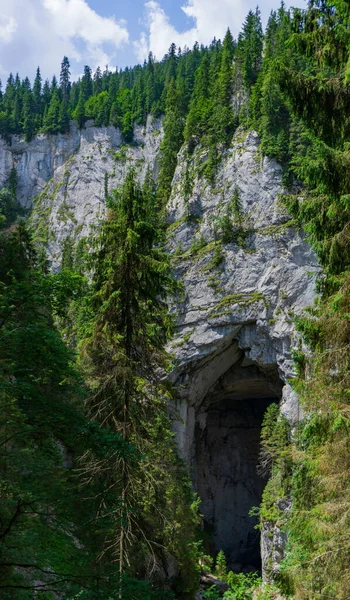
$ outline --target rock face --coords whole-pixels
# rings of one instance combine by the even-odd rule
[[[168,347],[175,361],[171,377],[178,391],[179,401],[173,408],[173,416],[180,452],[190,465],[195,489],[200,493],[209,551],[225,550],[230,568],[241,569],[258,568],[260,563],[259,539],[248,510],[259,504],[264,482],[257,474],[260,429],[264,411],[270,402],[280,402],[281,410],[294,426],[299,418],[298,398],[286,380],[293,376],[291,351],[295,337],[293,315],[312,303],[315,296],[315,280],[320,270],[315,257],[301,232],[297,230],[279,198],[282,188],[282,170],[276,162],[260,155],[258,135],[238,130],[230,148],[224,152],[213,184],[201,174],[206,164],[206,152],[198,147],[191,156],[185,148],[180,151],[169,203],[168,249],[173,254],[175,275],[182,284],[182,291],[172,304],[177,333]],[[12,166],[16,165],[19,178],[18,197],[24,207],[32,208],[31,222],[37,239],[47,246],[53,269],[59,268],[64,240],[68,237],[76,241],[90,232],[104,213],[106,191],[121,184],[132,165],[141,181],[149,167],[157,177],[159,148],[162,137],[161,122],[149,119],[145,128],[136,128],[134,146],[122,147],[120,133],[112,127],[96,129],[90,124],[81,132],[73,125],[69,136],[39,137],[28,144],[15,138],[10,148],[3,141],[0,150],[0,180],[5,180]],[[262,541],[263,568],[281,559],[285,542],[276,529],[273,534],[276,543],[270,541],[267,530]]]
[[[292,317],[312,303],[315,296],[315,279],[319,271],[319,266],[302,233],[295,229],[279,198],[282,187],[282,173],[278,163],[260,156],[257,134],[239,131],[223,158],[213,186],[197,175],[206,156],[199,150],[189,159],[182,152],[173,181],[173,191],[169,206],[169,247],[176,259],[176,272],[183,285],[183,291],[172,307],[176,318],[176,335],[169,348],[175,356],[172,378],[182,399],[176,407],[178,418],[176,425],[179,447],[192,469],[194,485],[202,500],[201,509],[204,516],[204,528],[210,535],[209,551],[224,550],[231,568],[248,569],[260,564],[260,550],[254,519],[248,517],[249,509],[259,504],[264,483],[256,474],[261,423],[266,406],[272,402],[281,402],[281,409],[293,426],[299,418],[298,398],[286,380],[294,375],[291,351],[295,334]],[[262,539],[262,565],[270,565],[278,553]],[[231,212],[232,242],[222,243],[223,219]],[[183,189],[189,173],[193,173],[190,192],[187,197]]]
[[[0,146],[0,183],[4,183],[12,166],[16,166],[18,177],[18,199],[22,206],[30,210],[35,239],[46,246],[52,269],[59,269],[61,261],[62,247],[65,239],[70,238],[75,241],[91,234],[91,226],[95,226],[105,213],[105,198],[107,191],[116,188],[124,181],[127,172],[132,166],[141,181],[149,167],[157,177],[157,158],[162,137],[161,121],[149,118],[145,127],[135,127],[133,146],[123,146],[120,132],[113,127],[95,128],[90,121],[82,131],[72,121],[70,134],[47,137],[43,135],[37,137],[28,144],[14,135],[11,146],[7,146],[3,140]]]

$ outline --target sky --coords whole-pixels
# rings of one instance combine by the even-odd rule
[[[51,78],[53,74],[59,75],[61,60],[66,55],[70,58],[72,78],[76,79],[83,71],[84,65],[89,64],[94,71],[99,64],[103,70],[107,64],[111,70],[142,63],[151,50],[159,61],[167,51],[172,42],[181,47],[192,47],[195,41],[207,45],[214,37],[222,39],[228,26],[236,38],[249,9],[255,9],[258,0],[0,0],[0,78],[5,83],[10,72],[18,72],[21,78],[28,77],[33,80],[38,65],[44,78]],[[279,0],[260,0],[259,5],[265,26],[270,11],[279,7]],[[306,8],[306,0],[295,0],[290,3],[295,7]]]

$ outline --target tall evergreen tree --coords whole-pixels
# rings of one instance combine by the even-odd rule
[[[68,104],[70,93],[71,86],[70,79],[70,63],[68,58],[65,55],[61,64],[60,79],[59,83],[60,83],[61,96],[62,100],[65,104]]]
[[[220,70],[217,83],[218,89],[218,100],[224,106],[229,104],[231,99],[232,91],[233,62],[233,60],[235,49],[235,44],[230,29],[228,29],[225,36],[223,44]]]
[[[176,75],[178,59],[176,49],[175,43],[172,43],[165,58],[166,70],[165,79],[166,85],[172,80],[176,80]]]
[[[238,54],[241,60],[244,81],[248,89],[256,82],[262,62],[263,40],[263,35],[260,12],[258,7],[255,12],[249,11],[238,40]]]
[[[35,117],[34,116],[35,122],[35,128],[36,130],[40,129],[42,122],[42,79],[39,66],[36,71],[36,75],[33,86],[33,109]]]
[[[60,110],[61,104],[59,94],[59,90],[56,85],[54,89],[50,102],[49,106],[46,113],[43,124],[43,128],[46,133],[53,134],[57,134],[60,129]]]
[[[93,93],[93,89],[92,72],[90,67],[85,65],[84,69],[84,73],[81,82],[81,89],[84,102],[88,100],[92,94]]]
[[[195,136],[201,137],[208,132],[208,124],[212,113],[214,102],[211,97],[210,88],[210,62],[208,54],[206,52],[196,73],[194,88],[187,117],[184,135],[186,140],[192,144],[197,141],[192,139]]]
[[[93,264],[94,275],[91,308],[94,319],[88,333],[81,342],[81,359],[90,384],[91,394],[88,404],[89,415],[135,446],[135,459],[129,464],[122,458],[104,470],[105,485],[101,493],[102,498],[113,488],[121,490],[121,503],[114,511],[111,528],[106,540],[109,550],[119,567],[121,587],[119,597],[124,598],[122,576],[126,572],[132,573],[144,569],[150,558],[153,562],[162,561],[162,548],[178,555],[185,550],[177,533],[167,534],[166,520],[174,501],[182,504],[183,516],[177,526],[182,529],[186,521],[191,533],[193,517],[187,503],[189,489],[180,482],[185,474],[181,465],[175,457],[172,434],[166,408],[168,392],[160,377],[160,372],[165,368],[166,358],[163,348],[171,325],[165,301],[167,293],[173,287],[167,255],[158,247],[161,233],[158,222],[156,205],[151,183],[142,191],[130,171],[120,193],[113,193],[109,200],[109,212],[97,244],[97,251]],[[178,482],[177,499],[172,495],[171,486],[174,481]],[[189,571],[194,568],[188,550],[187,555]]]
[[[38,258],[25,225],[20,222],[16,227],[6,228],[0,234],[0,440],[0,596],[5,599],[68,594],[71,598],[87,585],[93,594],[101,582],[95,560],[98,549],[98,536],[91,530],[85,534],[82,524],[97,511],[93,501],[83,501],[85,492],[76,486],[77,477],[73,473],[73,463],[88,451],[99,461],[102,453],[98,446],[106,444],[103,455],[121,452],[120,439],[114,435],[114,441],[92,426],[84,416],[79,400],[80,390],[80,378],[72,366],[72,354],[63,341],[53,322],[53,307],[66,309],[64,276],[44,276],[38,264]],[[93,485],[89,487],[91,496],[96,494],[97,488]]]
[[[164,206],[169,198],[171,190],[171,185],[175,170],[177,161],[177,155],[180,149],[183,140],[184,118],[180,110],[178,93],[176,89],[175,81],[171,80],[167,88],[165,116],[164,125],[164,138],[161,147],[161,152],[158,196],[160,205]]]
[[[33,97],[30,89],[24,92],[23,99],[22,122],[22,126],[26,141],[30,141],[31,140],[36,128],[36,117]]]
[[[93,79],[93,91],[94,95],[97,95],[103,91],[103,78],[101,68],[98,66],[94,74]]]
[[[79,128],[82,128],[84,124],[85,120],[85,106],[84,93],[82,87],[80,90],[78,103],[73,113],[73,118],[77,121]]]

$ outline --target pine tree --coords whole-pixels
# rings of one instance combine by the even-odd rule
[[[147,114],[151,113],[153,105],[155,101],[156,92],[155,83],[155,73],[154,58],[152,53],[150,52],[148,56],[148,60],[145,69],[145,107]]]
[[[58,126],[57,130],[58,130],[62,133],[66,133],[69,129],[69,120],[70,116],[69,111],[69,101],[71,88],[70,77],[70,66],[69,59],[65,56],[62,61],[61,66],[59,85],[60,94],[59,96],[60,102],[59,111]]]
[[[46,79],[43,86],[42,92],[42,96],[43,116],[44,116],[45,109],[47,112],[50,103],[51,97],[50,83],[48,79]]]
[[[48,590],[58,596],[66,594],[72,597],[80,590],[80,582],[88,580],[92,592],[97,588],[98,574],[95,561],[98,538],[91,530],[86,536],[81,525],[95,513],[94,501],[83,501],[85,492],[77,487],[73,470],[64,465],[64,455],[69,448],[70,462],[76,461],[88,452],[98,461],[102,453],[98,446],[106,444],[103,455],[120,452],[120,439],[104,435],[85,418],[79,401],[80,377],[72,366],[73,356],[61,337],[53,321],[53,307],[67,309],[67,296],[62,276],[43,275],[38,263],[38,258],[25,224],[21,222],[3,230],[0,235],[0,289],[1,293],[0,314],[0,456],[1,460],[0,483],[1,595],[5,598],[20,598],[24,595],[45,595]],[[92,497],[97,491],[93,482],[88,491]],[[55,294],[60,289],[61,300]],[[66,574],[62,582],[62,573]]]
[[[58,85],[56,76],[54,75],[52,78],[50,87],[51,95],[52,96],[57,89],[58,91]]]
[[[132,105],[133,121],[139,124],[144,124],[146,119],[145,104],[145,100],[144,79],[143,70],[140,69],[140,71],[136,77],[132,92]]]

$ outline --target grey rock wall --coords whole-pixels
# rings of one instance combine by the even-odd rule
[[[70,134],[53,136],[39,135],[29,143],[14,135],[10,146],[0,139],[0,185],[4,184],[12,167],[16,166],[18,177],[18,199],[22,206],[31,212],[31,220],[36,240],[46,246],[51,266],[54,270],[60,267],[63,242],[67,237],[71,237],[74,242],[91,234],[91,226],[96,226],[105,213],[105,191],[114,189],[123,183],[128,170],[132,167],[141,181],[149,167],[157,177],[159,148],[162,137],[161,119],[154,120],[150,116],[145,127],[135,126],[133,146],[123,146],[120,131],[112,126],[101,128],[94,127],[92,122],[88,122],[85,128],[80,131],[72,121]]]
[[[287,380],[293,376],[292,348],[298,343],[292,318],[312,304],[315,297],[315,281],[321,269],[302,232],[296,229],[280,198],[283,188],[281,167],[274,161],[260,155],[258,136],[253,132],[246,133],[238,130],[229,151],[225,151],[214,185],[197,175],[206,159],[205,151],[199,149],[190,157],[182,149],[173,182],[173,190],[169,205],[169,249],[175,257],[176,273],[184,288],[172,306],[176,322],[176,334],[169,347],[174,356],[172,379],[182,400],[174,407],[177,436],[182,454],[191,466],[195,488],[201,493],[205,527],[211,534],[214,552],[225,549],[231,567],[245,568],[256,551],[248,537],[252,535],[253,525],[246,515],[252,506],[259,504],[263,482],[256,479],[257,447],[261,422],[252,412],[255,402],[280,401],[282,411],[294,427],[300,416],[299,400]],[[230,243],[220,241],[220,220],[227,212],[237,191],[241,208],[235,227],[242,235]],[[275,570],[284,550],[270,545],[264,533],[261,547],[263,568],[271,567]],[[277,545],[285,541],[277,530],[273,534]],[[252,434],[253,420],[257,429],[257,438]],[[242,414],[242,402],[248,405]]]

